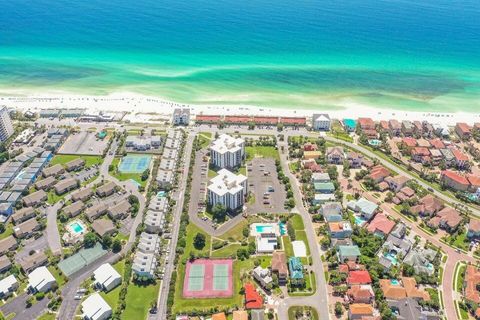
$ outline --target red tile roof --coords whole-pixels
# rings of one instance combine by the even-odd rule
[[[244,285],[245,293],[245,308],[248,309],[259,309],[263,308],[263,299],[261,295],[256,291],[255,286],[251,283],[247,283]]]
[[[226,116],[225,118],[225,122],[230,123],[247,123],[251,121],[252,121],[252,117],[248,116]]]
[[[304,117],[281,117],[279,120],[279,122],[287,124],[291,124],[304,125],[306,124],[306,118]]]
[[[371,169],[371,172],[369,176],[376,181],[382,180],[387,177],[390,176],[390,171],[384,167],[380,165],[377,165]]]
[[[471,131],[471,130],[470,126],[466,123],[457,123],[456,126],[461,132],[465,134],[466,133],[470,133]]]
[[[471,301],[475,303],[480,303],[480,294],[478,290],[477,289],[477,285],[480,284],[480,270],[476,268],[476,267],[472,265],[468,265],[466,270],[465,279],[466,286],[465,287],[465,296],[466,300]]]
[[[467,178],[455,172],[448,170],[443,170],[441,174],[442,176],[454,181],[455,182],[459,184],[465,185],[469,185],[470,184]]]
[[[358,123],[362,129],[367,128],[374,128],[375,124],[373,120],[370,118],[358,118],[357,123],[358,121]]]
[[[379,231],[386,235],[389,234],[395,225],[395,222],[390,220],[383,214],[377,214],[372,221],[368,224],[367,229],[369,232],[373,233]]]
[[[471,219],[469,223],[468,230],[474,232],[480,232],[480,220],[476,219]]]
[[[221,116],[219,115],[197,115],[196,117],[196,121],[199,122],[218,122],[221,120]]]
[[[253,119],[254,122],[258,124],[277,124],[279,120],[279,118],[277,117],[269,117],[259,116],[255,116]]]
[[[413,155],[422,156],[429,156],[430,154],[430,152],[428,148],[424,147],[416,147],[411,151],[412,157]]]
[[[372,281],[368,271],[350,271],[347,279],[347,283],[350,285],[355,284],[370,284]]]
[[[437,149],[441,149],[445,148],[445,145],[442,140],[441,140],[437,138],[436,139],[432,139],[428,141],[430,142],[431,146]]]
[[[405,137],[402,139],[402,143],[406,145],[408,147],[413,147],[417,146],[417,142],[416,139],[409,137]]]
[[[452,149],[452,152],[457,161],[467,161],[469,160],[468,156],[459,150],[457,149]]]
[[[475,187],[480,187],[480,176],[475,175],[471,174],[466,176],[471,185]]]

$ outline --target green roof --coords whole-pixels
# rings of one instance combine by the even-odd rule
[[[345,256],[360,256],[361,254],[359,249],[358,246],[354,245],[350,246],[339,246],[338,248],[340,255]]]
[[[316,182],[318,183],[314,183],[314,189],[317,191],[321,190],[330,191],[335,191],[335,188],[333,183],[331,182],[326,182],[322,183]]]

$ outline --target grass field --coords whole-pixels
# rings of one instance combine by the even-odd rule
[[[305,229],[302,217],[300,215],[296,214],[289,219],[289,220],[292,224],[293,228],[296,230],[301,230]]]
[[[50,165],[61,164],[63,165],[69,162],[78,158],[81,158],[85,160],[85,167],[90,167],[103,162],[103,158],[99,156],[87,156],[81,155],[83,156],[73,155],[57,155],[55,156],[54,156],[50,163]]]
[[[200,255],[204,255],[208,256],[210,250],[211,236],[202,231],[201,229],[194,225],[195,224],[190,223],[187,227],[186,244],[185,253],[188,253],[188,256],[192,251],[195,255],[199,256]],[[197,233],[201,233],[205,235],[206,237],[206,242],[205,246],[202,250],[198,250],[194,248],[193,242],[194,238],[197,234]]]
[[[7,224],[4,232],[0,234],[0,240],[4,239],[13,234],[13,224],[10,222],[7,223]]]
[[[306,312],[306,311],[310,311],[311,317],[310,319],[315,320],[319,320],[318,314],[316,310],[317,309],[315,309],[311,307],[297,306],[293,306],[288,309],[288,319],[291,320],[295,320],[297,311]]]
[[[58,269],[53,266],[49,266],[48,269],[51,272],[55,279],[59,288],[60,288],[66,283],[67,279],[61,272],[59,268]]]
[[[464,264],[457,264],[455,268],[454,278],[455,284],[454,282],[454,287],[457,292],[461,293],[463,291],[464,275],[465,277],[466,265]]]
[[[250,146],[245,148],[245,149],[247,155],[247,159],[245,160],[249,161],[256,157],[272,158],[276,160],[279,160],[279,155],[278,151],[275,147],[267,146]]]
[[[222,258],[235,257],[236,255],[237,250],[242,247],[240,244],[230,244],[226,246],[212,252],[211,256],[215,258]]]
[[[159,290],[159,283],[155,284],[156,285],[140,286],[132,283],[128,286],[126,298],[126,308],[122,314],[121,319],[129,320],[132,319],[146,319],[149,310],[153,302],[156,302]]]
[[[56,314],[54,313],[46,313],[37,318],[37,320],[55,320],[56,318]]]
[[[66,193],[62,195],[57,195],[54,189],[51,189],[47,194],[47,203],[52,204],[54,204],[58,202],[64,198],[69,192]]]
[[[245,238],[242,232],[245,227],[248,226],[249,222],[248,223],[247,219],[243,219],[238,223],[234,226],[234,227],[223,234],[219,237],[221,239],[230,241],[234,242],[237,241],[241,241],[245,239]]]
[[[210,144],[212,140],[212,133],[210,132],[200,132],[199,135],[199,139],[201,148],[207,148]]]
[[[282,237],[283,241],[283,245],[285,253],[287,257],[293,257],[294,255],[293,249],[290,238],[289,236],[284,236]]]

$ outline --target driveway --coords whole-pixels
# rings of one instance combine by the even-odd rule
[[[18,262],[26,257],[30,255],[30,251],[44,251],[46,250],[48,245],[47,241],[47,237],[44,235],[37,239],[32,238],[28,239],[24,242],[24,246],[22,248],[15,256],[15,261]]]
[[[58,230],[57,223],[57,216],[58,210],[63,206],[62,202],[58,202],[53,205],[46,208],[47,220],[46,233],[48,244],[51,250],[54,255],[60,255],[62,252],[60,234]]]
[[[17,297],[1,307],[0,306],[0,311],[6,316],[14,312],[15,316],[13,319],[18,320],[33,320],[37,319],[40,315],[44,313],[50,300],[46,297],[29,308],[26,308],[26,301],[31,295],[24,293]]]

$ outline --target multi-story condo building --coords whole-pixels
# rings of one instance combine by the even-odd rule
[[[3,142],[7,140],[14,132],[14,130],[13,125],[6,106],[2,106],[1,108],[0,106],[0,142]]]
[[[218,175],[211,179],[208,188],[208,203],[213,206],[219,203],[225,206],[229,210],[234,210],[242,206],[243,206],[247,192],[247,177],[241,174],[237,175],[225,169],[221,169],[218,173]]]
[[[230,136],[226,134],[221,134],[217,140],[215,140],[210,148],[210,152],[212,164],[218,167],[223,168],[233,168],[241,165],[242,162],[245,157],[245,141],[240,138],[235,138]]]

